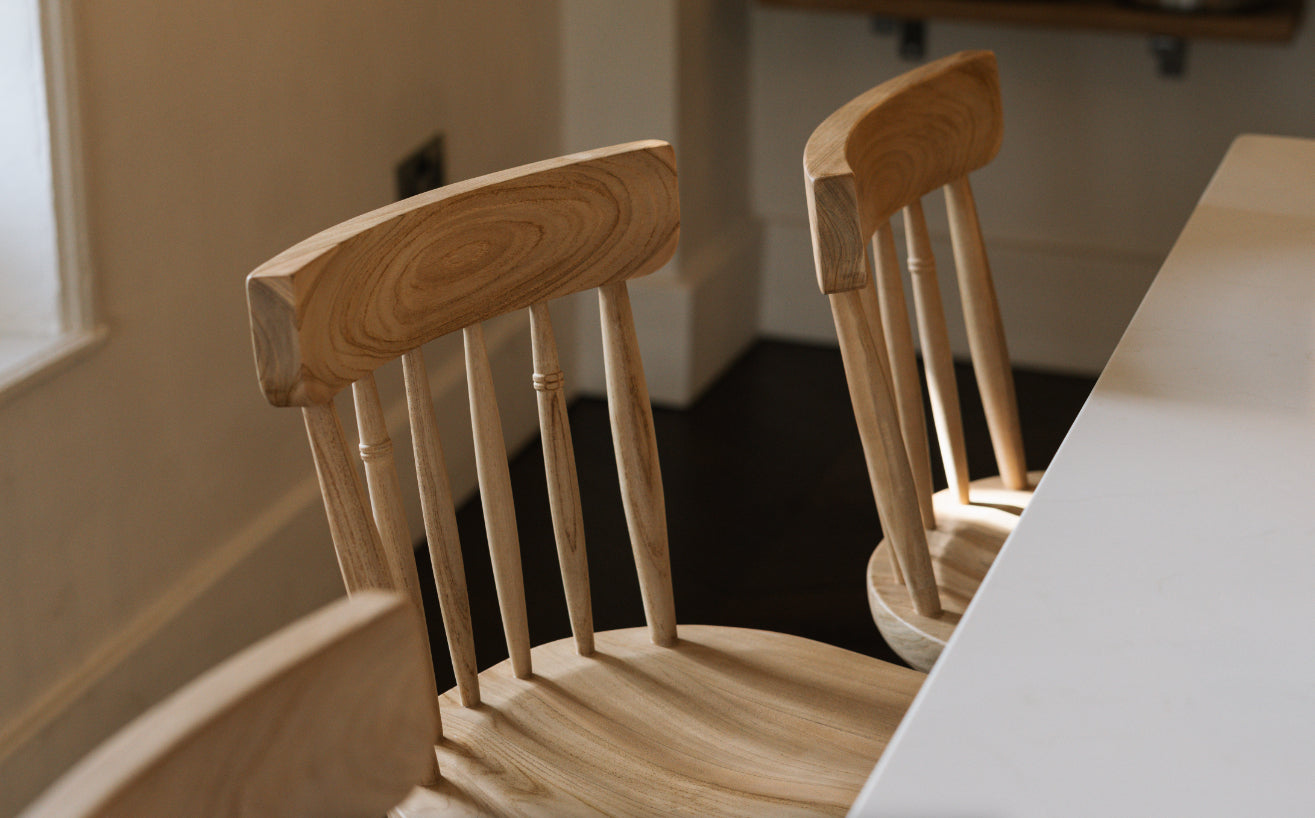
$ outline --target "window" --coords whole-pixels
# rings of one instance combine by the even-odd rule
[[[22,0],[0,3],[0,121],[5,125],[0,130],[0,397],[91,346],[104,334],[94,326],[77,181],[79,161],[72,76],[72,43],[68,17],[71,0]]]

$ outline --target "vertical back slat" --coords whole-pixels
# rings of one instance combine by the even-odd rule
[[[917,320],[934,424],[936,429],[941,456],[949,484],[962,504],[970,502],[966,446],[952,355],[935,262],[921,201],[915,200],[903,210],[909,268],[912,282]]]
[[[674,645],[677,635],[663,490],[651,409],[625,281],[619,281],[599,287],[600,306],[609,413],[622,496],[650,634],[654,643],[663,646]]]
[[[404,376],[424,523],[446,638],[462,704],[469,707],[480,702],[478,675],[463,562],[456,525],[455,513],[441,445],[435,421],[430,388],[422,352],[417,348],[402,355]]]
[[[991,440],[1002,479],[1007,488],[1016,490],[1027,489],[1027,473],[1016,399],[1001,317],[969,181],[966,176],[945,186],[949,222],[972,359],[987,418]]]
[[[394,588],[405,594],[423,623],[424,611],[412,543],[401,496],[400,484],[383,410],[374,376],[370,374],[352,385],[359,433],[359,452],[365,468],[368,491],[375,524],[381,540],[382,550]],[[434,675],[432,652],[426,628],[421,628],[422,638],[428,659],[426,672],[435,696],[439,693]],[[436,765],[430,776],[430,782],[438,780]],[[442,725],[439,721],[437,738],[442,738]]]
[[[514,675],[518,678],[527,678],[531,673],[531,656],[520,550],[507,457],[489,361],[481,324],[476,324],[463,329],[469,396],[480,496],[503,628]]]
[[[332,403],[303,406],[303,413],[334,545],[346,589],[350,594],[366,589],[397,590],[374,523],[367,510],[365,491],[355,466],[348,453],[346,440],[338,413]]]
[[[873,242],[873,252],[885,340],[888,350],[898,416],[917,493],[918,505],[924,528],[935,529],[935,520],[932,508],[932,486],[929,448],[923,407],[921,383],[914,351],[902,276],[890,223],[886,222],[877,229]]]
[[[415,566],[413,548],[401,495],[400,484],[375,377],[371,373],[352,385],[359,436],[359,453],[365,469],[369,498],[375,524],[379,533],[393,588],[402,592],[410,599],[417,610],[423,612],[417,571]]]
[[[566,402],[556,344],[547,303],[538,303],[529,308],[534,368],[533,383],[536,391],[547,485],[556,545],[570,621],[577,651],[582,656],[592,655],[594,648],[594,641],[589,578],[580,495]]]
[[[873,331],[865,315],[861,291],[851,290],[829,295],[841,348],[842,356],[871,483],[878,511],[917,612],[926,616],[937,616],[941,609],[924,528],[918,508],[917,492],[906,455],[891,388],[880,363],[878,350],[882,342]]]

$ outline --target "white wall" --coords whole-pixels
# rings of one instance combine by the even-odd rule
[[[759,233],[748,199],[749,1],[742,0],[562,0],[564,150],[573,151],[637,139],[657,138],[669,141],[676,150],[682,213],[680,245],[673,260],[657,273],[631,283],[637,334],[644,351],[645,372],[652,401],[666,405],[687,406],[755,339],[757,328],[757,280]],[[596,298],[590,293],[578,298],[580,321],[575,370],[567,379],[590,394],[602,394],[604,387]]]
[[[1098,373],[1230,141],[1241,132],[1263,132],[1315,136],[1315,36],[1308,25],[1295,44],[1282,46],[1193,41],[1184,79],[1158,77],[1144,36],[931,22],[928,29],[929,59],[972,47],[994,49],[999,59],[1005,110],[1004,146],[996,162],[973,177],[1013,357],[1020,364]],[[809,13],[758,6],[753,11],[753,200],[766,225],[760,330],[779,337],[835,342],[829,311],[816,286],[808,237],[801,167],[802,148],[813,127],[848,98],[912,66],[896,58],[893,38],[874,35],[864,15]],[[947,241],[941,240],[937,254],[942,274],[951,272]],[[942,239],[947,233],[941,216],[931,226]],[[942,275],[947,296],[953,282]]]
[[[75,5],[91,257],[110,339],[87,358],[0,403],[0,789],[0,814],[10,814],[56,772],[145,705],[237,647],[342,591],[298,413],[266,406],[257,388],[248,335],[243,278],[259,262],[313,232],[391,199],[393,164],[435,130],[445,130],[454,180],[559,153],[557,9],[555,3],[373,2],[122,2]],[[520,376],[500,391],[510,446],[535,427],[526,338],[504,345],[500,328],[489,335],[495,358],[515,360]],[[442,416],[468,428],[461,371],[450,344],[439,343],[429,357]],[[445,440],[455,485],[471,484],[470,451],[459,430]]]

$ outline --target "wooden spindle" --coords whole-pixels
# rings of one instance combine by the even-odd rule
[[[948,482],[962,504],[970,502],[966,446],[953,360],[935,262],[921,201],[917,199],[903,210],[909,264],[919,333],[934,423],[937,433],[940,451]]]
[[[902,277],[891,226],[888,221],[877,228],[873,241],[873,255],[875,259],[875,285],[878,291],[885,342],[888,349],[896,406],[905,446],[917,491],[919,511],[925,528],[935,529],[935,519],[932,507],[932,485],[929,448],[923,407],[921,383],[914,350]]]
[[[842,356],[873,492],[883,527],[895,553],[915,610],[924,616],[938,616],[941,608],[925,532],[918,506],[917,491],[905,451],[891,389],[879,363],[879,340],[866,318],[859,290],[851,290],[829,295],[841,348]]]
[[[633,318],[625,281],[599,286],[599,293],[609,413],[624,507],[650,635],[655,645],[673,646],[677,638],[673,588],[669,557],[664,497],[650,403],[633,323]]]
[[[965,176],[945,187],[949,223],[972,360],[1001,477],[1007,488],[1017,490],[1028,488],[1027,473],[1015,392],[1001,317],[969,180]]]
[[[490,366],[481,325],[476,324],[463,329],[470,406],[480,495],[503,628],[514,674],[518,679],[531,676],[531,655],[519,542],[507,457]]]
[[[345,586],[349,594],[368,589],[392,590],[393,581],[377,529],[367,510],[365,491],[355,466],[348,454],[346,439],[335,405],[328,403],[303,406],[303,415],[308,434],[334,545]]]
[[[401,496],[400,484],[393,454],[393,449],[375,379],[372,372],[353,384],[353,393],[360,441],[359,450],[365,469],[371,507],[394,590],[404,593],[410,601],[421,623],[425,621],[424,611],[412,542]],[[442,692],[437,689],[427,628],[421,627],[421,633],[427,657],[426,672],[435,697]],[[438,781],[437,759],[429,777],[429,783]],[[442,739],[442,725],[440,719],[436,739]]]
[[[533,384],[536,391],[547,484],[554,534],[569,616],[577,652],[584,657],[594,652],[594,638],[588,568],[579,488],[562,374],[548,306],[543,302],[529,307],[534,369]]]
[[[422,352],[417,348],[402,355],[404,376],[424,523],[446,638],[462,704],[471,708],[480,702],[478,675],[463,561],[460,547],[452,498],[441,445],[434,416],[431,393]]]
[[[375,524],[380,536],[393,589],[407,595],[417,610],[424,614],[411,538],[402,500],[399,479],[376,382],[373,374],[368,374],[352,386],[359,436],[359,453],[364,464],[370,503]]]

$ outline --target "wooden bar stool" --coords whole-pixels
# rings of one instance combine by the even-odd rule
[[[456,687],[440,696],[444,716],[436,746],[441,778],[399,807],[398,814],[844,814],[921,684],[922,674],[806,639],[763,631],[676,624],[662,482],[650,408],[626,281],[658,270],[674,253],[680,228],[675,158],[670,145],[652,140],[581,153],[450,185],[344,222],[282,253],[248,276],[248,290],[257,366],[265,396],[276,405],[303,409],[340,565],[349,591],[375,587],[404,590],[419,604],[411,543],[373,371],[396,358],[402,359],[425,528]],[[591,547],[631,549],[648,627],[594,633],[582,512],[549,302],[590,288],[598,291],[611,426],[630,543],[589,543]],[[552,518],[573,638],[531,648],[508,466],[480,323],[517,310],[528,310],[534,370],[525,387],[537,390]],[[421,346],[441,335],[463,332],[480,489],[509,659],[482,672],[476,667],[464,567]],[[352,385],[367,479],[363,483],[332,398]]]
[[[964,52],[930,63],[865,92],[830,115],[812,134],[805,149],[804,164],[816,270],[822,291],[830,297],[873,490],[887,536],[875,550],[868,568],[868,591],[874,618],[890,645],[915,668],[930,668],[1025,505],[1042,473],[1026,471],[1017,405],[1001,319],[968,174],[992,161],[1001,144],[1002,121],[996,58],[988,52]],[[940,187],[944,189],[956,269],[974,368],[1000,475],[970,482],[962,421],[946,324],[922,199]],[[933,494],[927,429],[904,288],[891,219],[901,212],[933,421],[949,488]]]

